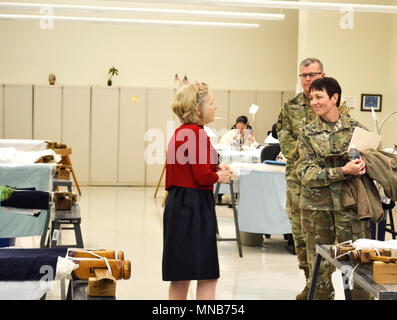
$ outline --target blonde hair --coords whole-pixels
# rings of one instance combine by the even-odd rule
[[[183,124],[194,123],[198,123],[202,120],[203,110],[206,100],[208,96],[209,89],[207,84],[203,82],[193,82],[182,87],[177,91],[172,104],[172,110],[178,117]]]

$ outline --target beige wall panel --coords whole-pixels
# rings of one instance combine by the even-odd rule
[[[90,148],[90,93],[91,95],[90,87],[77,87],[70,86],[66,87],[63,87],[63,105],[62,128],[62,142],[72,149],[72,155],[70,156],[77,180],[79,184],[87,184],[89,181],[89,170]]]
[[[146,133],[149,129],[154,134],[159,134],[158,138],[154,138],[145,142],[145,149],[150,148],[154,143],[158,143],[159,148],[156,148],[156,152],[148,154],[148,158],[146,160],[146,185],[157,185],[164,165],[164,158],[165,160],[164,152],[166,148],[174,130],[172,130],[172,121],[176,129],[181,123],[175,118],[171,109],[171,105],[174,95],[174,90],[171,88],[148,88],[147,120]],[[168,124],[168,133],[167,130],[167,120]],[[163,177],[162,183],[164,183],[164,179]]]
[[[296,95],[295,91],[283,91],[282,94],[282,104],[286,103],[289,100],[296,96]]]
[[[57,141],[61,141],[62,105],[62,87],[46,86],[34,86],[34,91],[33,134],[33,139]]]
[[[32,85],[5,85],[4,98],[4,139],[32,139],[32,125],[33,109],[32,102],[33,104],[32,96],[33,92]]]
[[[117,183],[118,131],[119,109],[119,89],[110,87],[92,87],[92,94],[91,117],[91,161],[90,172],[91,184],[100,183]]]
[[[228,128],[230,129],[235,123],[237,117],[243,115],[247,116],[249,123],[252,124],[252,118],[250,113],[249,115],[249,109],[252,104],[257,104],[256,99],[256,91],[240,91],[234,90],[230,91],[229,100],[229,123]]]
[[[3,139],[4,137],[4,85],[0,85],[0,139]]]
[[[257,105],[260,107],[255,116],[254,130],[256,139],[258,143],[263,144],[269,130],[271,130],[272,126],[277,120],[281,105],[281,91],[258,91],[257,94]]]
[[[120,129],[119,162],[118,181],[131,183],[134,185],[144,185],[145,181],[145,169],[144,154],[145,144],[144,140],[146,115],[146,106],[147,102],[146,93],[146,89],[142,88],[134,88],[122,87],[120,93]]]
[[[397,57],[392,53],[394,29],[393,24],[393,15],[377,13],[368,13],[354,12],[354,27],[350,29],[342,29],[339,25],[341,14],[336,11],[309,11],[302,22],[306,24],[304,41],[298,41],[301,52],[300,57],[307,56],[319,57],[323,62],[326,74],[337,79],[342,89],[342,97],[354,97],[356,101],[356,107],[351,110],[351,116],[372,131],[375,129],[371,113],[360,111],[361,93],[383,94],[382,112],[376,112],[379,122],[395,108],[393,96],[389,94],[390,78],[389,74],[393,72],[393,62]],[[392,147],[396,141],[396,133],[393,140],[392,136],[385,135],[382,140],[383,146]],[[343,44],[343,49],[338,51],[336,43]],[[370,0],[361,0],[360,3],[370,3]],[[350,3],[349,0],[343,0],[342,3]]]
[[[389,103],[386,102],[384,107],[389,109],[385,112],[383,117],[379,117],[378,120],[381,121],[391,112],[397,111],[397,15],[392,15],[391,28],[390,49],[389,58],[390,56],[389,79],[389,86],[388,90],[389,94]],[[381,131],[382,139],[382,147],[392,147],[397,144],[397,114],[393,114],[385,121]],[[393,5],[397,5],[397,0],[393,1]]]
[[[215,113],[215,117],[221,118],[223,119],[217,119],[212,122],[208,126],[218,137],[214,139],[211,139],[212,143],[217,143],[220,139],[223,134],[229,129],[230,129],[229,124],[229,90],[212,90],[215,98],[215,103],[217,104],[218,108]]]

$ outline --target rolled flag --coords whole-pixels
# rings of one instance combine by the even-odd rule
[[[183,83],[184,85],[189,84],[189,81],[186,75],[185,75],[183,79]]]
[[[174,84],[174,88],[177,89],[181,87],[182,85],[182,84],[181,80],[180,80],[178,75],[176,74],[175,73]]]

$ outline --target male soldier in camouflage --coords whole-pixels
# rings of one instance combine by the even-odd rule
[[[306,285],[303,291],[295,297],[298,300],[306,300],[309,289],[309,269],[307,260],[305,240],[302,231],[299,204],[301,185],[295,171],[295,165],[293,156],[296,146],[298,136],[303,127],[315,119],[315,113],[309,103],[309,91],[311,83],[316,79],[324,77],[325,75],[321,61],[315,58],[307,58],[300,63],[300,72],[299,76],[303,91],[283,105],[279,114],[277,125],[277,132],[281,150],[287,161],[286,171],[285,173],[287,185],[287,198],[286,209],[291,225],[295,248],[298,260],[299,268],[304,270],[306,281]],[[339,108],[343,114],[349,115],[349,107],[343,102]]]
[[[315,249],[316,244],[334,244],[336,240],[340,243],[349,240],[355,241],[359,238],[370,238],[369,222],[360,222],[355,211],[342,207],[341,192],[342,181],[365,173],[366,168],[365,161],[361,159],[350,160],[347,151],[355,126],[363,127],[356,121],[340,113],[338,109],[341,97],[341,89],[337,81],[332,78],[324,77],[313,82],[310,89],[310,103],[316,115],[315,120],[303,128],[299,137],[297,149],[294,156],[296,167],[295,171],[302,184],[299,206],[301,210],[302,224],[306,240],[308,262],[311,275],[314,268],[316,254]],[[319,299],[334,299],[334,293],[331,278],[334,268],[326,261],[320,267],[314,298]],[[355,288],[352,292],[353,299],[370,298],[363,289]]]

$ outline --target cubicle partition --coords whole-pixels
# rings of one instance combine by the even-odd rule
[[[112,183],[117,181],[118,131],[119,97],[119,89],[115,87],[93,87],[91,99],[91,142],[90,149],[91,153],[90,174],[92,184]]]
[[[62,87],[38,86],[34,86],[33,99],[33,139],[37,140],[41,140],[62,141],[62,125],[61,127],[62,119]]]
[[[0,91],[0,139],[46,139],[61,142],[72,148],[71,160],[80,185],[117,185],[156,186],[160,177],[165,158],[164,152],[174,128],[179,126],[179,121],[172,111],[170,107],[175,92],[175,88],[151,88],[87,86],[34,85],[30,84],[3,84]],[[282,102],[292,96],[294,92],[272,91],[246,91],[213,89],[218,109],[215,115],[219,118],[208,126],[218,133],[222,129],[227,130],[232,126],[237,116],[244,114],[248,116],[253,126],[258,143],[263,143],[267,132],[276,120]],[[151,155],[154,163],[145,162],[144,153],[155,142],[159,148],[154,148]],[[260,109],[253,120],[247,111],[252,103],[259,105]],[[158,136],[151,136],[148,132],[158,132]]]
[[[165,156],[164,152],[167,147],[168,141],[172,135],[173,129],[179,126],[180,122],[171,110],[171,105],[174,95],[174,89],[170,88],[158,88],[148,90],[148,98],[146,106],[147,110],[146,119],[146,128],[145,133],[150,130],[152,130],[154,135],[152,140],[146,142],[145,149],[151,144],[155,143],[155,145],[164,146],[160,149],[156,148],[156,153],[151,155],[152,158],[156,157],[157,159],[154,164],[146,163],[143,157],[144,153],[144,150],[137,150],[136,157],[137,161],[144,161],[146,170],[145,185],[156,186],[164,166]],[[156,138],[156,131],[162,134]]]
[[[33,85],[5,85],[4,90],[4,139],[33,139]]]
[[[74,169],[78,178],[79,184],[90,181],[89,175],[90,161],[90,126],[91,104],[91,87],[64,86],[62,90],[62,117],[61,130],[62,142],[73,149],[71,157]]]
[[[145,185],[145,163],[143,160],[143,151],[145,148],[145,142],[143,138],[146,130],[146,128],[148,93],[146,89],[142,88],[121,87],[120,92],[119,133],[118,176],[118,181],[122,183],[130,183],[136,185]]]
[[[4,135],[4,85],[0,84],[0,139],[3,139]]]

